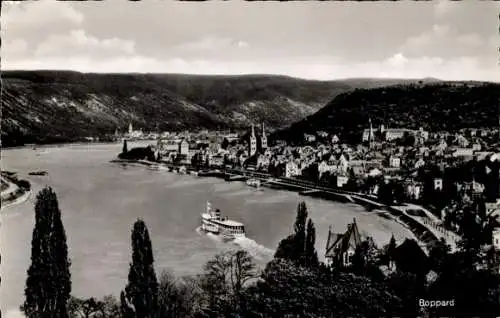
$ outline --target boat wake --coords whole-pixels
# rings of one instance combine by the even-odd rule
[[[209,238],[214,241],[224,249],[231,249],[237,246],[242,249],[246,251],[253,257],[257,260],[262,261],[268,262],[272,259],[274,255],[274,251],[260,244],[254,240],[250,238],[246,237],[239,237],[229,241],[225,241],[221,236],[210,233],[205,233],[199,226],[196,230],[197,234],[203,235]]]
[[[241,238],[237,238],[232,241],[232,243],[239,246],[246,251],[255,258],[262,261],[270,261],[274,255],[274,251],[260,244],[254,240],[247,237],[243,237]]]

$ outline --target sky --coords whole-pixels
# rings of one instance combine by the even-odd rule
[[[63,69],[83,72],[225,74],[279,74],[310,79],[324,80],[365,77],[416,78],[433,77],[446,80],[479,80],[500,82],[499,26],[500,1],[463,1],[451,2],[442,0],[418,2],[409,1],[391,2],[272,2],[212,1],[198,3],[151,0],[135,2],[112,0],[100,2],[61,2],[42,0],[23,2],[2,1],[1,36],[1,70]]]

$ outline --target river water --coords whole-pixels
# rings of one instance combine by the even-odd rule
[[[32,182],[34,192],[26,202],[2,209],[0,236],[1,266],[0,305],[3,313],[15,311],[23,301],[24,284],[30,260],[31,237],[34,223],[34,204],[36,193],[45,185],[51,186],[57,192],[70,251],[73,294],[80,297],[101,296],[108,294],[118,295],[126,283],[130,258],[130,238],[132,225],[137,218],[142,218],[148,226],[154,250],[156,271],[169,270],[179,275],[199,274],[205,262],[218,252],[233,246],[197,232],[200,213],[204,210],[207,199],[230,218],[241,221],[245,224],[248,238],[235,243],[250,252],[259,264],[263,264],[270,259],[279,241],[291,233],[295,217],[297,202],[305,200],[311,217],[316,225],[317,237],[316,246],[321,259],[324,252],[329,225],[338,232],[345,231],[346,225],[356,217],[361,233],[371,235],[380,244],[386,244],[393,233],[397,240],[414,236],[402,226],[352,204],[343,204],[300,196],[296,193],[269,189],[257,190],[249,187],[243,182],[228,182],[218,179],[175,174],[167,171],[154,171],[144,166],[109,163],[121,150],[122,144],[95,144],[91,145],[68,145],[34,150],[27,148],[2,150],[1,170],[15,171]],[[46,170],[49,176],[28,176],[29,171]]]

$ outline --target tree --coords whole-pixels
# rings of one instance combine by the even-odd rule
[[[290,260],[302,266],[315,266],[319,265],[315,244],[316,235],[314,225],[314,224],[310,218],[308,222],[308,214],[306,205],[303,201],[298,204],[296,219],[294,225],[294,233],[290,235],[279,243],[278,247],[273,258],[281,258]]]
[[[25,301],[21,308],[27,317],[49,317],[64,318],[69,317],[69,304],[71,288],[70,262],[68,258],[68,251],[65,231],[62,223],[60,211],[56,194],[50,187],[46,187],[38,193],[35,206],[35,226],[33,231],[32,240],[31,263],[27,273],[25,292]]]
[[[122,153],[124,153],[124,154],[128,152],[127,140],[124,140],[123,144]]]
[[[379,184],[378,195],[378,199],[383,203],[387,205],[392,205],[394,201],[394,197],[393,193],[392,184],[388,183],[387,183],[382,179],[380,183]]]
[[[232,311],[241,309],[242,294],[245,285],[252,279],[257,277],[256,266],[248,252],[240,250],[219,253],[205,265],[204,272],[202,279],[202,288],[205,292],[207,297],[207,308],[212,314],[227,315]]]
[[[71,317],[79,317],[86,318],[95,317],[103,313],[104,306],[104,302],[97,300],[93,298],[85,299],[80,299],[75,297],[71,297],[70,304],[70,309]]]
[[[315,248],[316,234],[316,233],[313,221],[309,219],[307,224],[307,228],[305,248],[305,265],[310,267],[314,267],[319,265],[319,262],[317,253]]]
[[[161,273],[159,280],[158,299],[158,317],[192,317],[196,310],[196,304],[200,295],[198,282],[189,277],[182,279],[178,279],[171,273],[165,271]]]
[[[306,205],[303,201],[298,204],[296,220],[294,226],[295,238],[294,242],[295,248],[295,255],[291,255],[292,259],[299,260],[303,257],[304,252],[305,248],[306,234],[306,225],[308,214]]]
[[[266,267],[261,276],[261,280],[249,288],[245,293],[245,310],[243,316],[248,317],[358,317],[383,317],[392,316],[398,305],[398,300],[383,285],[373,283],[369,279],[345,273],[336,273],[320,267],[316,268],[310,268],[299,266],[294,262],[284,259],[273,259]]]
[[[443,270],[444,265],[448,258],[451,250],[450,246],[446,244],[446,243],[443,237],[438,242],[431,247],[429,251],[429,257],[430,267],[439,273]]]
[[[131,310],[135,313],[135,317],[140,318],[147,318],[156,317],[158,293],[158,284],[154,268],[154,262],[152,246],[147,227],[143,220],[139,219],[134,224],[131,237],[132,245],[132,264],[131,262],[128,278],[128,283],[121,298],[124,315],[129,315]]]
[[[229,144],[229,142],[227,138],[224,138],[221,144],[221,148],[225,150],[228,148]]]

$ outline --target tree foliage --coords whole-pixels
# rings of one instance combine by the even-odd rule
[[[25,292],[25,301],[21,308],[27,317],[44,317],[67,318],[69,314],[68,306],[70,298],[71,288],[70,262],[68,256],[68,250],[65,232],[61,217],[61,213],[56,194],[50,187],[46,187],[38,193],[35,206],[35,224],[32,237],[31,263],[27,273]]]
[[[248,252],[241,250],[236,250],[219,253],[205,265],[203,274],[201,277],[201,286],[206,295],[204,305],[205,310],[213,314],[226,315],[235,311],[241,310],[242,296],[244,289],[249,282],[257,277],[256,266]]]
[[[124,140],[123,143],[122,153],[125,154],[129,151],[128,150],[127,140]]]
[[[132,311],[137,318],[149,318],[156,317],[158,301],[158,284],[155,272],[152,246],[147,227],[143,220],[139,219],[134,224],[131,237],[132,245],[132,260],[129,271],[128,279],[128,283],[122,295],[121,300],[125,316],[130,315]]]
[[[294,225],[294,233],[281,241],[280,242],[274,256],[276,258],[282,258],[290,260],[304,266],[316,266],[319,264],[317,254],[315,247],[316,234],[314,224],[310,218],[308,222],[308,214],[306,205],[303,201],[298,204],[296,219]]]

